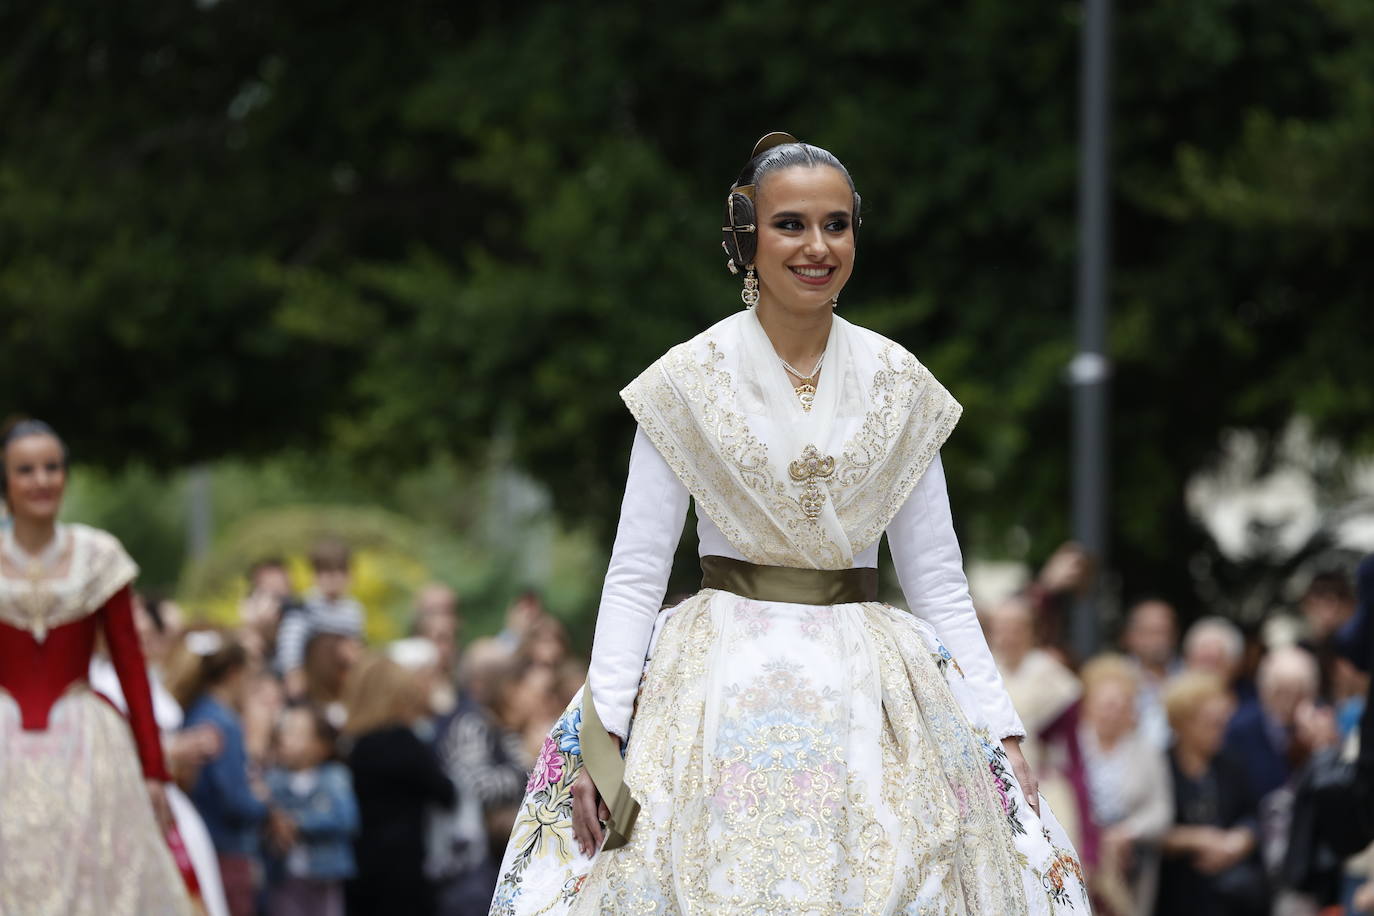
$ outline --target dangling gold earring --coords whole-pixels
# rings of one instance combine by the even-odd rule
[[[838,308],[839,303],[838,300],[838,294],[832,298],[831,302],[832,308]]]
[[[747,308],[752,309],[757,305],[759,298],[758,282],[752,262],[746,269],[741,298]]]

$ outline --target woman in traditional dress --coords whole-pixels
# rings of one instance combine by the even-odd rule
[[[667,353],[621,393],[638,424],[616,542],[606,577],[587,687],[553,729],[535,766],[503,865],[491,913],[820,914],[1086,912],[1078,860],[1056,820],[1041,806],[1017,744],[1023,734],[971,607],[938,453],[962,409],[924,367],[902,347],[840,318],[833,310],[853,267],[861,198],[835,156],[781,133],[760,142],[727,199],[723,240],[732,271],[744,271],[744,309]],[[659,610],[690,498],[696,500],[704,588],[666,613]],[[885,532],[911,614],[876,601],[878,542]]]
[[[67,458],[62,442],[48,425],[28,420],[15,425],[0,441],[4,497],[13,522],[0,539],[0,913],[27,916],[191,914],[193,904],[165,839],[163,825],[171,824],[163,786],[168,780],[132,614],[131,585],[138,569],[112,535],[80,525],[59,525],[56,520],[66,482]],[[97,635],[103,631],[128,704],[129,721],[89,688],[86,677]]]

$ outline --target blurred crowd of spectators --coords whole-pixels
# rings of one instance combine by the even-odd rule
[[[368,645],[365,609],[351,596],[348,546],[326,540],[312,551],[313,586],[295,595],[284,563],[266,558],[248,571],[249,589],[236,627],[189,625],[173,603],[141,597],[135,613],[179,799],[202,822],[213,864],[196,870],[208,916],[363,916],[375,913],[484,915],[529,770],[546,734],[586,678],[586,662],[572,653],[567,632],[531,591],[516,597],[499,635],[463,641],[459,597],[447,585],[429,584],[416,592],[409,637],[384,645]],[[1055,553],[1033,584],[982,612],[990,646],[1028,733],[1024,748],[1048,801],[1075,840],[1089,875],[1096,911],[1113,916],[1308,916],[1319,913],[1374,913],[1374,851],[1344,860],[1323,853],[1301,816],[1303,775],[1321,755],[1354,755],[1369,684],[1368,631],[1374,595],[1374,557],[1361,566],[1359,591],[1342,571],[1314,576],[1293,614],[1248,631],[1221,617],[1203,616],[1182,631],[1176,607],[1155,597],[1129,607],[1116,650],[1079,661],[1064,647],[1068,609],[1094,575],[1083,552],[1070,543]],[[118,686],[106,661],[96,658],[91,681]]]
[[[174,779],[208,830],[214,862],[195,870],[209,916],[364,916],[368,914],[486,914],[499,863],[532,763],[545,735],[585,679],[586,663],[572,654],[566,631],[531,590],[511,603],[499,636],[471,640],[460,652],[462,621],[458,595],[444,584],[429,584],[416,593],[409,637],[384,645],[368,645],[363,607],[350,595],[350,551],[342,542],[326,541],[312,550],[313,587],[298,596],[280,559],[264,559],[248,571],[249,589],[236,627],[189,626],[173,603],[141,597],[135,614],[159,703],[175,712],[159,718]]]
[[[1343,860],[1326,852],[1302,812],[1304,775],[1325,756],[1354,759],[1369,685],[1368,630],[1374,597],[1374,557],[1359,567],[1359,597],[1350,575],[1337,570],[1314,576],[1291,616],[1275,616],[1249,631],[1222,617],[1202,616],[1181,632],[1177,608],[1158,597],[1137,601],[1126,613],[1116,650],[1078,661],[1063,645],[1068,607],[1089,584],[1093,572],[1081,550],[1070,543],[1055,553],[1032,585],[983,612],[983,624],[1012,699],[1028,730],[1025,755],[1040,776],[1042,792],[1074,838],[1089,875],[1096,911],[1111,916],[1303,916],[1320,913],[1374,913],[1374,850]]]

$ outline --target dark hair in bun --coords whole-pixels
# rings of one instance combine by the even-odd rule
[[[861,198],[847,169],[836,156],[822,148],[800,141],[788,134],[776,132],[765,136],[756,144],[752,157],[740,172],[728,197],[723,227],[724,245],[732,272],[746,268],[754,259],[757,249],[757,225],[755,203],[758,188],[768,173],[795,166],[807,167],[830,166],[841,173],[853,193],[853,228],[856,234],[861,224]]]

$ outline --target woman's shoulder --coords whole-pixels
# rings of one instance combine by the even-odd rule
[[[423,746],[423,742],[407,724],[387,724],[356,736],[353,742],[353,754],[363,753],[386,754],[400,747],[407,747],[415,745]]]
[[[733,339],[738,324],[748,316],[747,310],[731,314],[693,336],[671,347],[651,365],[651,368],[685,358],[695,358],[708,354],[713,348],[717,349],[728,341]]]
[[[73,523],[65,526],[72,540],[74,560],[94,603],[101,604],[137,577],[138,567],[115,535],[101,529],[78,523]]]
[[[836,320],[844,322],[846,331],[854,347],[861,357],[868,356],[876,362],[890,369],[910,371],[920,371],[929,376],[928,371],[912,351],[902,344],[873,329],[855,323],[836,315]]]
[[[224,732],[241,732],[241,727],[237,717],[230,709],[210,694],[206,692],[192,702],[185,715],[183,728],[188,728],[194,725],[207,722],[213,724]]]
[[[122,544],[116,536],[108,531],[81,523],[65,523],[64,526],[74,542],[79,542],[88,548],[104,552],[125,552]]]
[[[670,402],[674,399],[669,392],[676,386],[692,381],[712,378],[733,348],[731,341],[737,338],[737,323],[747,316],[749,312],[736,312],[689,339],[676,344],[648,366],[623,388],[620,395],[641,420],[636,405],[662,398]]]

